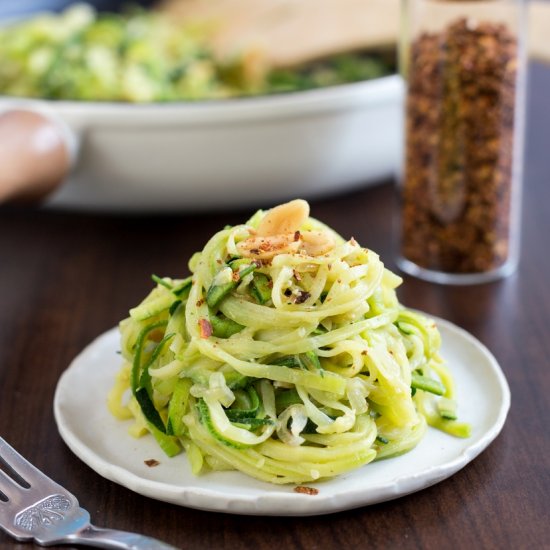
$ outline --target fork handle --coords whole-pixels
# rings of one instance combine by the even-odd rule
[[[67,543],[91,546],[99,548],[127,550],[178,550],[177,548],[150,537],[128,532],[116,530],[100,528],[90,525],[67,538]]]

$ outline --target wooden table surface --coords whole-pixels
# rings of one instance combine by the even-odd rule
[[[97,525],[143,532],[185,549],[255,549],[410,548],[527,549],[550,548],[550,284],[550,69],[534,65],[531,74],[529,101],[521,268],[517,274],[499,282],[471,287],[438,286],[406,277],[399,293],[402,303],[448,319],[470,331],[493,351],[508,379],[512,393],[512,407],[502,433],[486,451],[451,478],[423,491],[385,503],[327,516],[299,518],[233,516],[188,509],[147,499],[100,477],[70,452],[58,434],[51,409],[56,382],[73,357],[97,335],[115,325],[150,288],[150,273],[183,276],[190,253],[201,248],[210,235],[225,224],[241,222],[251,211],[159,217],[118,217],[7,208],[0,209],[0,434],[45,472],[76,494]],[[346,235],[379,252],[389,268],[394,268],[391,237],[392,185],[388,184],[312,203],[312,213]],[[29,548],[13,542],[0,532],[0,548]]]

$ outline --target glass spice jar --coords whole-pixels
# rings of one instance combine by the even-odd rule
[[[525,92],[525,7],[522,0],[404,0],[400,53],[400,66],[407,85],[404,164],[400,185],[399,245],[398,264],[407,273],[439,283],[468,284],[493,280],[511,273],[516,269],[519,255],[519,228]]]

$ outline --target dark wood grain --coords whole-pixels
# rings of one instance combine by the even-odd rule
[[[503,431],[494,443],[471,464],[446,481],[415,494],[386,503],[324,517],[296,518],[243,517],[203,512],[162,503],[135,494],[95,474],[68,450],[56,431],[51,405],[57,380],[72,358],[95,336],[116,324],[150,287],[150,273],[184,275],[188,256],[203,245],[211,233],[225,224],[241,222],[249,211],[210,215],[186,215],[159,217],[100,216],[35,210],[0,209],[0,433],[33,462],[80,497],[81,504],[91,512],[94,523],[156,536],[184,549],[248,549],[417,548],[522,549],[549,548],[550,470],[550,284],[550,69],[534,65],[531,75],[521,268],[516,275],[496,283],[469,287],[444,287],[406,278],[399,295],[405,304],[447,318],[470,331],[495,352],[512,389],[512,409]],[[391,223],[394,203],[391,183],[312,203],[312,214],[378,252],[389,267],[394,268]],[[27,548],[14,543],[0,533],[0,548]]]

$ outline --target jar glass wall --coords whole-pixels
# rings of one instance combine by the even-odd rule
[[[403,8],[403,30],[400,48],[400,64],[407,86],[404,162],[400,186],[399,242],[398,263],[405,272],[436,282],[465,284],[487,281],[512,273],[517,266],[519,255],[519,227],[524,116],[525,76],[525,6],[521,0],[405,0]]]

